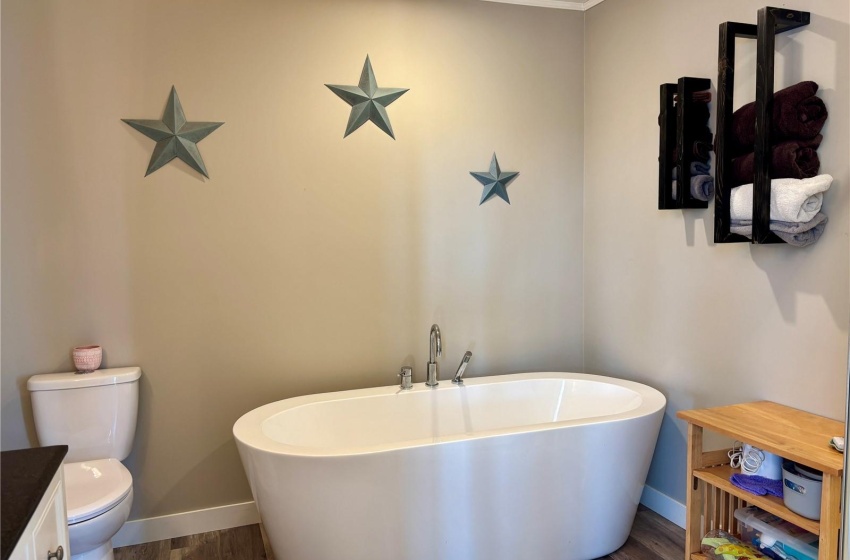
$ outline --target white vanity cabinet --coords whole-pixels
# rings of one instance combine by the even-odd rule
[[[0,519],[0,560],[70,560],[69,537],[67,518],[63,463],[69,447],[63,445],[0,452],[0,501],[2,508]]]
[[[11,555],[9,560],[65,560],[70,558],[68,527],[66,521],[66,503],[63,476],[63,469],[59,467],[32,517],[26,527]]]

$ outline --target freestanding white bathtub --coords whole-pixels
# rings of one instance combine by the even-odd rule
[[[256,503],[277,560],[590,560],[617,550],[627,539],[644,484],[666,404],[663,394],[645,385],[611,378],[574,373],[526,373],[470,379],[461,387],[444,380],[435,390],[420,384],[405,392],[394,386],[299,397],[268,404],[245,414],[234,424],[234,434]]]

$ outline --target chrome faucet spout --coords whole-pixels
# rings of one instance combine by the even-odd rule
[[[472,356],[471,351],[467,351],[464,355],[458,368],[455,376],[452,382],[456,384],[463,385],[463,380],[462,378]]]
[[[442,353],[441,335],[439,325],[433,324],[430,331],[429,338],[429,360],[427,364],[427,372],[426,385],[430,387],[435,387],[439,384],[438,377],[438,365],[436,361],[436,357],[441,357]]]
[[[439,326],[435,323],[431,328],[429,338],[429,344],[430,348],[429,361],[434,363],[436,357],[441,357],[442,353],[441,342],[441,335]]]

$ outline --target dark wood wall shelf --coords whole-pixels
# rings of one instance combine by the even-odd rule
[[[734,22],[725,22],[720,25],[717,97],[715,203],[715,243],[751,242],[755,244],[784,243],[780,238],[770,231],[770,214],[771,182],[770,171],[771,147],[770,142],[774,84],[775,35],[808,25],[810,21],[810,13],[766,6],[758,11],[757,25]],[[732,142],[733,129],[732,125],[735,64],[735,41],[737,37],[757,39],[757,46],[755,143],[754,147],[755,169],[753,193],[753,223],[752,240],[730,232],[730,208],[732,153],[728,148]]]
[[[691,146],[695,140],[690,129],[685,126],[687,115],[694,105],[691,94],[711,89],[710,79],[704,78],[681,77],[676,84],[669,83],[660,85],[660,109],[659,124],[660,128],[658,206],[659,210],[693,208],[708,208],[708,202],[697,199],[692,196],[690,188],[690,171],[693,155],[691,150],[684,150],[685,146]],[[672,185],[672,172],[675,164],[677,168],[677,188],[674,196]],[[678,162],[674,161],[674,149],[679,155]],[[674,103],[674,97],[678,97],[678,103]]]

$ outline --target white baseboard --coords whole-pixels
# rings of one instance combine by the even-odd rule
[[[211,508],[149,518],[128,521],[115,536],[112,540],[114,548],[164,540],[184,536],[259,523],[260,517],[254,502],[246,502]]]
[[[686,516],[686,506],[663,493],[649,486],[644,486],[644,488],[640,503],[682,528],[685,528]]]
[[[113,547],[121,547],[162,540],[259,523],[260,518],[254,502],[246,502],[211,508],[129,521],[122,528],[113,539]],[[641,499],[642,504],[680,527],[685,527],[685,505],[649,486],[645,486]]]

